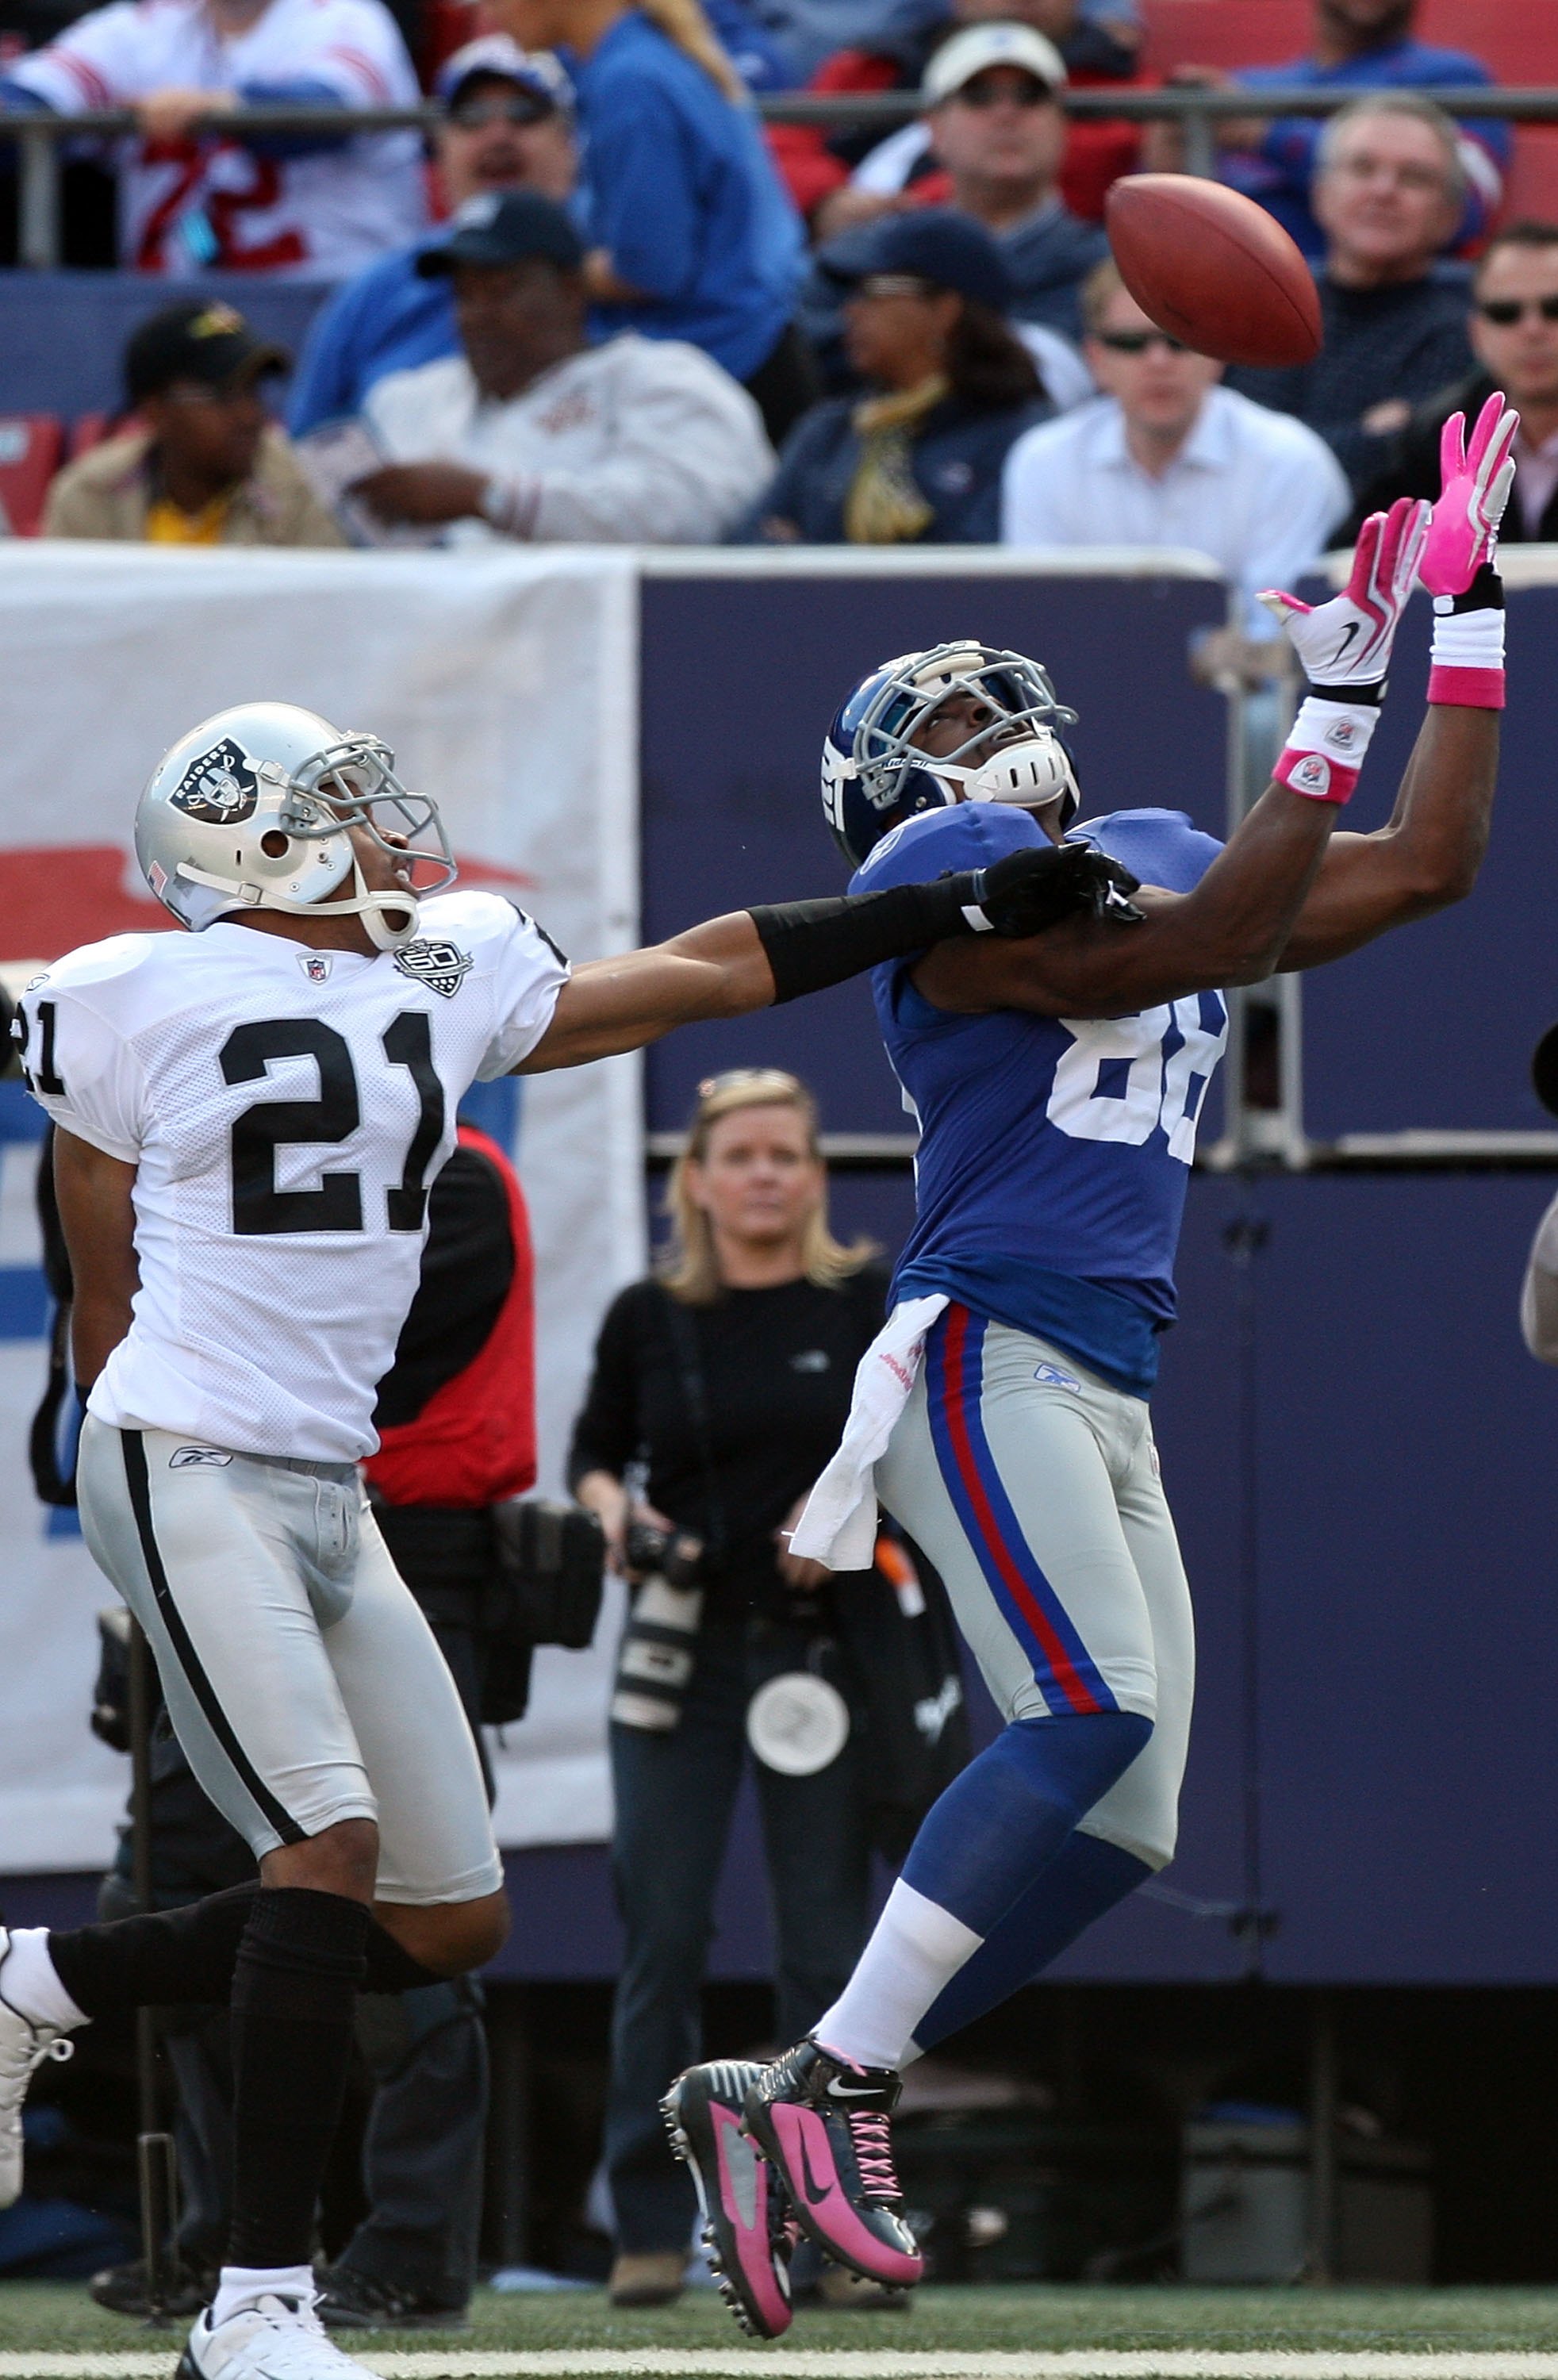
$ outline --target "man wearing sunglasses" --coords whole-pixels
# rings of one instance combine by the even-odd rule
[[[435,164],[445,211],[452,215],[478,195],[526,188],[563,204],[573,191],[577,168],[572,84],[550,53],[527,54],[506,34],[490,34],[469,42],[444,65],[435,91],[445,115],[435,138]],[[294,437],[327,422],[357,417],[371,388],[385,375],[457,354],[459,346],[448,279],[427,279],[417,273],[420,243],[383,257],[336,291],[314,319],[290,393],[288,420]]]
[[[1467,330],[1478,368],[1419,405],[1357,504],[1357,518],[1403,494],[1416,495],[1436,486],[1442,428],[1451,413],[1460,407],[1471,417],[1495,384],[1505,389],[1523,418],[1514,450],[1516,474],[1503,533],[1505,540],[1558,542],[1558,223],[1517,222],[1495,236],[1476,269]]]
[[[1247,593],[1248,626],[1262,643],[1271,640],[1270,620],[1255,599],[1260,589],[1303,577],[1348,506],[1347,482],[1323,441],[1302,424],[1218,386],[1223,368],[1158,331],[1126,291],[1113,261],[1105,261],[1083,284],[1084,354],[1102,395],[1027,433],[1012,448],[1005,468],[1002,538],[1008,546],[1173,546],[1204,552]]]

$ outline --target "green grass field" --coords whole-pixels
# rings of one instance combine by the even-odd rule
[[[925,2289],[907,2315],[803,2314],[784,2343],[789,2349],[876,2354],[1125,2350],[1558,2351],[1558,2290],[1484,2290],[1088,2289],[1060,2287]],[[614,2312],[600,2293],[551,2297],[501,2297],[483,2291],[470,2328],[446,2340],[455,2352],[616,2350],[727,2350],[744,2345],[719,2301],[702,2291],[663,2312],[630,2316]],[[136,2325],[99,2312],[78,2287],[23,2282],[0,2285],[0,2355],[12,2380],[26,2350],[157,2352],[162,2340]],[[402,2333],[361,2337],[360,2350],[434,2350],[442,2343],[434,2334]],[[169,2371],[176,2356],[176,2333],[169,2340]],[[755,2344],[749,2350],[755,2364],[769,2351]]]

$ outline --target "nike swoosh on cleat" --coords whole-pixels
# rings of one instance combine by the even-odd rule
[[[862,2089],[852,2089],[842,2086],[836,2080],[828,2085],[827,2097],[844,2100],[855,2100],[876,2097],[878,2086],[869,2085]]]
[[[822,2207],[832,2197],[840,2193],[836,2180],[830,2177],[822,2188],[817,2187],[815,2178],[811,2170],[805,2135],[802,2131],[799,2142],[803,2188],[809,2204]]]

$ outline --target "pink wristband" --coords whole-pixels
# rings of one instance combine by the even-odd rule
[[[1436,664],[1430,668],[1427,697],[1429,703],[1500,710],[1505,707],[1505,673],[1503,669]]]

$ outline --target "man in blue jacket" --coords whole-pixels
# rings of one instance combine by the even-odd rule
[[[1418,0],[1315,0],[1314,42],[1308,55],[1274,66],[1246,68],[1234,77],[1208,68],[1185,69],[1175,79],[1251,90],[1300,88],[1363,92],[1378,89],[1452,90],[1493,82],[1487,66],[1470,54],[1424,43],[1412,34]],[[1284,225],[1307,255],[1319,257],[1326,245],[1309,201],[1323,118],[1304,117],[1223,124],[1222,178],[1258,200]],[[1479,117],[1461,127],[1461,164],[1468,188],[1457,244],[1479,238],[1497,211],[1511,150],[1507,125]]]

